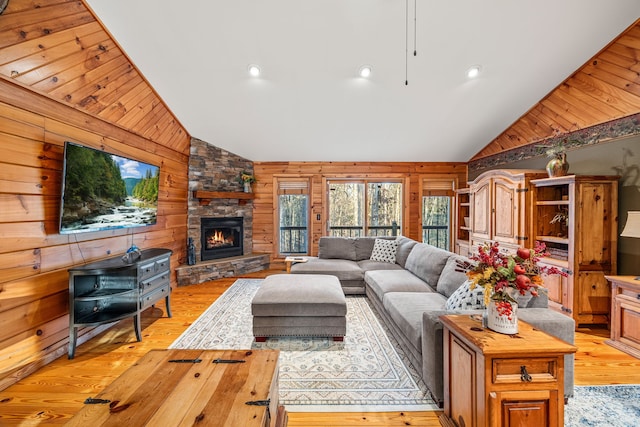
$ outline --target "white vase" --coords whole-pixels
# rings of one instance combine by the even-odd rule
[[[512,311],[511,319],[506,315],[501,315],[497,309],[497,302],[491,301],[487,307],[487,324],[488,328],[496,332],[507,334],[518,334],[518,326],[517,311],[518,307],[517,303],[511,303]]]
[[[247,182],[244,182],[243,185],[245,194],[246,193],[251,193],[252,191],[251,187],[251,183]]]

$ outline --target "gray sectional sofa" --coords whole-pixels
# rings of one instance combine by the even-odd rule
[[[397,245],[395,263],[370,260],[375,241],[373,237],[352,238],[324,237],[320,238],[318,257],[306,257],[308,262],[292,265],[291,274],[327,274],[337,276],[345,294],[366,294],[371,304],[399,343],[414,368],[420,373],[434,400],[442,405],[444,399],[443,384],[443,333],[439,315],[461,312],[446,310],[447,299],[468,279],[455,262],[466,258],[424,243],[401,236],[395,239]],[[572,319],[547,308],[548,299],[542,294],[538,297],[523,302],[518,311],[518,317],[536,327],[571,344],[574,340],[575,323]],[[573,354],[565,356],[565,397],[573,396]]]

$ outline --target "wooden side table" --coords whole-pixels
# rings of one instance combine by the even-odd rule
[[[85,401],[85,406],[69,421],[68,426],[177,426],[182,425],[279,427],[286,426],[286,412],[278,404],[278,350],[151,350],[98,395]]]
[[[505,335],[481,328],[481,320],[467,315],[441,315],[444,328],[444,389],[445,411],[441,419],[441,425],[476,426],[512,426],[516,425],[547,426],[563,426],[564,412],[564,355],[576,352],[576,347],[536,329],[524,322],[519,321],[519,333],[515,335]]]
[[[285,260],[286,269],[286,273],[290,273],[291,269],[291,266],[296,263],[303,263],[308,262],[308,259],[304,257],[286,257]]]
[[[611,283],[611,328],[610,330],[611,338],[605,342],[611,346],[635,357],[640,359],[640,280],[636,280],[634,276],[605,276]]]

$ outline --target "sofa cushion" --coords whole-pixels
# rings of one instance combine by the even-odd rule
[[[446,302],[446,298],[440,294],[433,292],[424,293],[406,292],[391,292],[384,295],[383,305],[388,315],[408,341],[420,352],[422,348],[422,316],[425,311],[432,311],[443,310]]]
[[[375,239],[374,247],[373,247],[370,258],[371,260],[376,261],[385,262],[395,264],[396,260],[397,241],[393,240]]]
[[[452,295],[454,291],[458,289],[468,278],[464,271],[461,271],[457,264],[458,261],[468,261],[468,258],[458,255],[451,255],[443,268],[437,283],[436,290],[448,298]]]
[[[429,285],[435,289],[440,275],[448,259],[453,253],[446,251],[425,243],[418,243],[413,248],[407,259],[405,268],[423,280]]]
[[[298,263],[291,266],[291,273],[296,274],[326,274],[335,276],[342,282],[348,280],[363,280],[364,276],[364,272],[356,262],[342,259],[322,259],[314,257],[305,257],[308,258],[308,262],[304,263]]]
[[[383,236],[377,237],[366,236],[364,237],[359,237],[355,239],[356,261],[358,261],[370,259],[374,246],[376,239],[392,240],[396,239],[393,237],[387,237]]]
[[[375,271],[369,271],[365,272],[365,281],[368,287],[368,291],[372,291],[380,301],[383,301],[384,295],[390,292],[434,292],[426,283],[416,276],[406,270],[377,270]]]
[[[483,309],[485,308],[484,299],[484,288],[480,286],[475,286],[473,290],[470,287],[471,282],[468,280],[455,290],[447,300],[445,307],[447,311],[462,311]]]
[[[405,271],[397,264],[393,264],[386,262],[375,261],[370,259],[366,260],[358,261],[357,263],[364,272],[376,270],[386,270],[401,271]]]
[[[355,244],[356,240],[351,238],[335,237],[324,236],[319,239],[319,247],[318,258],[325,259],[339,259],[355,261],[356,259],[356,246]]]
[[[402,236],[398,236],[397,239],[398,246],[396,252],[396,263],[400,265],[400,266],[404,268],[408,257],[410,253],[413,248],[418,242],[412,239]]]

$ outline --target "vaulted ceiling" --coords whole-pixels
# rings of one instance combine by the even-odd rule
[[[569,131],[640,112],[640,37],[638,0],[594,0],[501,0],[438,2],[387,0],[239,0],[233,1],[203,0],[178,3],[166,0],[11,0],[0,20],[0,75],[121,126],[147,138],[184,152],[185,132],[254,161],[465,161],[543,139],[555,132]],[[478,79],[467,80],[464,70],[475,64],[482,66]],[[358,68],[366,63],[374,69],[368,80],[357,76]],[[262,75],[253,79],[247,72],[248,64],[259,64]]]

